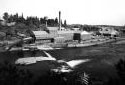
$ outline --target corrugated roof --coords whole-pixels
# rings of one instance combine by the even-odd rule
[[[81,34],[90,34],[90,33],[86,31],[82,31]]]
[[[47,27],[48,30],[58,30],[60,28],[58,27]]]
[[[57,31],[58,34],[63,34],[70,33],[74,33],[87,34],[92,34],[86,31],[78,31],[70,30],[68,31]]]
[[[44,35],[49,34],[45,31],[33,31],[33,32],[35,35],[36,36]]]
[[[57,31],[58,34],[63,34],[70,33],[74,33],[74,31],[70,31],[72,30],[68,31]]]

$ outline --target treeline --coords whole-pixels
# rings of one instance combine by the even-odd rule
[[[77,24],[73,24],[71,25],[67,25],[68,28],[80,28],[80,30],[89,31],[97,31],[101,28],[100,27],[92,25],[87,25]]]
[[[55,19],[47,19],[47,17],[45,17],[41,18],[43,17],[39,18],[36,16],[37,17],[31,16],[29,17],[28,15],[25,19],[22,13],[21,17],[20,15],[19,17],[18,13],[14,14],[15,15],[9,14],[6,12],[3,14],[3,18],[6,22],[10,23],[11,22],[22,23],[28,26],[35,25],[33,26],[39,27],[41,25],[46,25],[46,21],[47,23],[47,25],[50,26],[58,26],[59,24],[57,16]],[[64,24],[62,23],[63,26],[66,25],[66,21],[65,19]]]
[[[13,40],[14,37],[14,40],[18,38],[18,34],[20,33],[24,34],[28,36],[26,32],[28,30],[44,30],[48,29],[46,27],[46,25],[51,27],[55,27],[59,26],[59,22],[57,17],[54,19],[50,19],[46,17],[43,17],[39,18],[36,16],[27,16],[25,19],[22,13],[22,15],[17,14],[19,13],[14,14],[10,14],[7,12],[5,12],[2,17],[3,17],[4,21],[2,20],[0,20],[0,40],[7,40],[5,39],[9,40]],[[65,27],[67,26],[66,20],[64,20],[64,25],[62,21],[61,22],[62,26]]]

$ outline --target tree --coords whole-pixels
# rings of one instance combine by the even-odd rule
[[[18,22],[18,17],[19,19],[18,14],[17,12],[14,16],[13,14],[13,20],[14,22]]]
[[[5,20],[7,21],[5,22],[8,22],[9,14],[6,12],[5,11],[3,18]]]
[[[40,19],[40,24],[45,24],[46,23],[45,19],[41,18]]]
[[[67,23],[65,19],[64,21],[64,27],[68,26],[67,25]]]
[[[8,19],[8,22],[13,22],[13,16],[12,13]]]
[[[58,25],[58,18],[56,16],[55,20],[55,24]]]
[[[55,20],[53,19],[48,19],[47,22],[49,26],[55,26]]]
[[[21,17],[20,15],[17,19],[17,23],[25,23],[25,18],[23,16],[23,12]]]

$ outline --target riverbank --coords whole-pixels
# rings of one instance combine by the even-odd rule
[[[114,65],[120,60],[118,59],[124,59],[125,57],[125,44],[116,44],[118,45],[112,44],[101,44],[101,45],[85,47],[81,48],[68,48],[56,50],[50,50],[46,52],[48,52],[55,58],[59,60],[62,59],[67,61],[79,59],[91,59],[91,61],[89,62],[84,63],[78,66],[75,70],[75,72],[79,72],[80,73],[85,72],[89,74],[89,76],[97,80],[94,81],[98,81],[101,82],[106,81],[110,78],[117,78],[117,72]],[[1,52],[0,55],[0,63],[7,61],[13,64],[14,64],[17,59],[19,58],[32,57],[30,56],[36,57],[41,56],[45,56],[45,54],[41,51],[40,50],[36,51],[30,51],[26,50],[28,51],[15,51],[9,52],[11,51],[5,52]],[[34,74],[35,78],[37,77],[44,76],[45,79],[45,75],[49,75],[48,72],[50,69],[55,68],[59,65],[58,64],[54,62],[46,61],[41,61],[34,64],[26,66],[16,66],[20,69],[27,69],[32,73]],[[69,79],[71,78],[69,77],[68,77]],[[67,76],[69,76],[68,74]]]
[[[20,50],[24,51],[29,50],[55,50],[67,48],[82,47],[86,47],[91,46],[98,45],[106,43],[110,43],[118,41],[122,41],[125,40],[125,38],[113,38],[111,39],[107,37],[108,38],[103,38],[93,39],[81,41],[80,42],[76,41],[70,41],[63,43],[51,43],[37,44],[33,43],[35,44],[25,44],[21,47],[13,47],[8,51],[16,51]],[[0,49],[1,52],[6,51],[5,47],[7,46],[1,46]]]

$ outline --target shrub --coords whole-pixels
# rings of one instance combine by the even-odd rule
[[[4,62],[4,64],[0,64],[0,85],[27,85],[31,84],[31,82],[32,74],[27,70],[19,70],[16,66],[11,64],[7,62]]]

